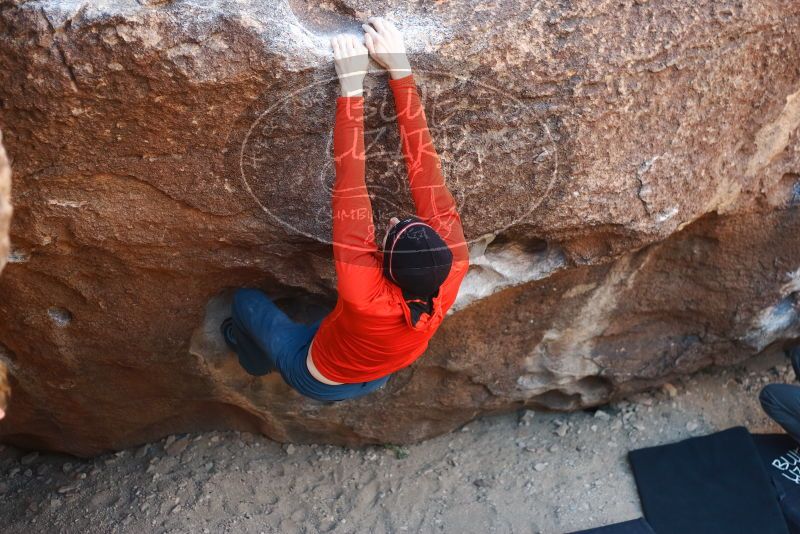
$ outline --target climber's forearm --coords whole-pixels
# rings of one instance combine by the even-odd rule
[[[374,252],[377,248],[374,237],[371,203],[365,181],[365,166],[363,112],[363,97],[339,97],[337,101],[336,120],[334,130],[334,158],[336,175],[332,198],[332,207],[334,250],[335,254],[342,251],[337,247],[345,247],[349,256],[365,253]]]
[[[334,139],[335,180],[332,199],[333,252],[337,278],[337,290],[341,298],[357,305],[369,302],[380,287],[382,273],[375,239],[371,204],[365,182],[365,165],[363,99],[360,95],[364,76],[368,63],[367,51],[357,38],[351,35],[342,34],[334,37],[331,42],[334,53],[334,62],[343,96],[337,99]]]
[[[456,260],[466,259],[467,255],[463,230],[454,199],[447,187],[441,171],[441,163],[433,143],[413,76],[409,75],[389,82],[395,96],[395,105],[402,146],[409,178],[409,185],[418,215],[435,229],[453,250]]]
[[[425,210],[431,207],[427,204],[428,197],[423,189],[433,187],[440,187],[446,190],[446,186],[441,171],[441,164],[431,136],[428,127],[424,109],[421,103],[413,74],[399,79],[394,79],[389,82],[394,95],[395,108],[403,152],[415,202],[420,201],[419,209]]]
[[[371,205],[365,183],[365,168],[364,139],[362,86],[368,63],[367,50],[354,35],[342,34],[334,37],[331,41],[334,54],[334,62],[342,95],[337,101],[334,131],[334,155],[336,176],[332,198],[333,220],[334,256],[343,255],[352,262],[362,261],[360,256],[374,252],[377,248],[375,244]]]
[[[363,115],[363,97],[339,97],[337,101],[336,120],[334,128],[334,158],[336,175],[332,198],[333,251],[337,278],[337,287],[340,297],[350,302],[358,304],[368,302],[374,297],[374,293],[380,285],[381,270],[377,255],[378,251],[375,239],[371,204],[365,182],[365,161]]]
[[[467,260],[468,256],[461,223],[454,200],[445,184],[438,155],[434,148],[407,55],[402,34],[392,22],[381,17],[371,17],[368,24],[361,25],[365,31],[365,43],[371,57],[390,72],[390,84],[394,94],[395,106],[402,146],[409,178],[409,185],[418,216],[437,231],[453,251],[455,261]]]

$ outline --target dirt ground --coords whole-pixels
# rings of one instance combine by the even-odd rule
[[[503,533],[561,533],[636,518],[642,513],[626,457],[627,450],[673,441],[743,424],[755,432],[778,431],[761,412],[756,395],[763,384],[794,379],[787,361],[777,355],[754,360],[741,367],[704,372],[648,394],[639,395],[596,411],[565,414],[524,412],[476,420],[457,432],[409,447],[369,447],[355,450],[329,446],[280,445],[258,436],[231,431],[171,436],[159,442],[85,461],[61,455],[41,454],[4,447],[0,453],[0,515],[5,533],[282,533],[400,533],[404,532]]]

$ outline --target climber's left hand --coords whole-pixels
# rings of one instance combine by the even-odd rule
[[[341,87],[341,95],[347,97],[363,95],[363,81],[368,69],[369,58],[367,49],[358,37],[347,34],[340,34],[331,39],[334,56],[334,63]]]

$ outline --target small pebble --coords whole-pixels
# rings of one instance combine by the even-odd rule
[[[38,452],[32,452],[30,453],[25,455],[21,458],[20,463],[23,465],[28,465],[32,463],[38,458],[39,454]]]
[[[518,426],[523,427],[530,426],[534,418],[535,414],[534,410],[525,410],[521,415],[518,421]]]
[[[179,455],[181,453],[185,450],[189,443],[188,438],[185,437],[178,440],[173,441],[171,444],[165,447],[165,450],[168,455],[173,456]]]
[[[64,486],[63,486],[57,489],[58,493],[63,494],[70,493],[76,490],[77,490],[77,484],[72,484]]]
[[[610,415],[604,411],[602,410],[596,410],[593,417],[606,421],[610,419]]]

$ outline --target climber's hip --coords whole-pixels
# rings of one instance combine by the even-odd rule
[[[383,386],[390,376],[367,382],[352,384],[327,384],[312,375],[307,362],[310,347],[322,320],[309,325],[293,322],[260,290],[242,289],[235,292],[232,310],[233,323],[237,339],[236,350],[242,367],[252,374],[262,375],[276,368],[286,383],[303,395],[322,401],[338,401],[358,397],[370,393]]]
[[[333,381],[327,378],[319,371],[314,362],[312,355],[314,345],[313,338],[311,343],[310,343],[306,359],[306,363],[309,371],[312,376],[317,380],[325,384],[330,385],[344,385],[344,383]]]

